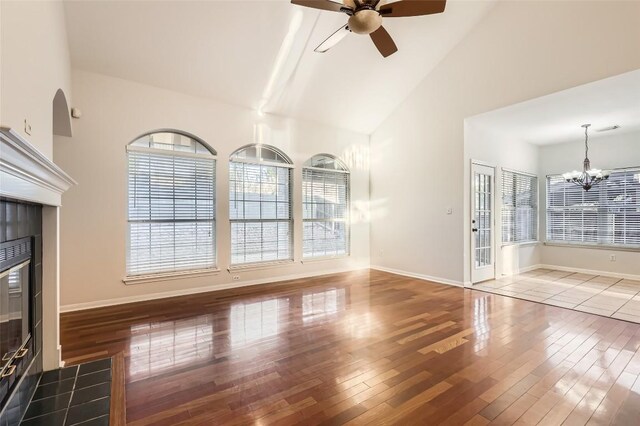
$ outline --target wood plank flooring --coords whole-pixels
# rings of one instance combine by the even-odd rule
[[[623,321],[507,297],[436,284],[377,271],[356,272],[63,314],[61,318],[63,357],[70,365],[123,352],[125,361],[127,420],[129,425],[277,425],[444,424],[455,425],[514,424],[529,425],[638,424],[640,417],[640,325]]]

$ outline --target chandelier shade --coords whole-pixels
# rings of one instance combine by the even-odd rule
[[[581,126],[585,129],[585,158],[583,164],[583,168],[582,172],[576,170],[562,174],[565,181],[576,185],[582,187],[585,191],[589,191],[592,187],[609,178],[610,172],[599,169],[592,169],[590,161],[588,157],[588,129],[591,124],[585,124]]]

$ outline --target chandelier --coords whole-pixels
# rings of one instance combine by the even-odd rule
[[[581,172],[574,170],[574,171],[562,174],[567,183],[573,183],[578,186],[582,187],[585,191],[589,191],[592,187],[609,178],[610,172],[597,169],[591,169],[591,165],[588,156],[588,129],[591,124],[585,124],[581,126],[585,129],[585,159],[583,163],[583,171]]]

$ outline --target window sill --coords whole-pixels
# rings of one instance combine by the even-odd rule
[[[280,261],[264,262],[260,262],[237,265],[233,265],[228,268],[228,272],[237,272],[257,270],[273,268],[282,266],[286,266],[294,264],[294,260],[290,259],[288,260]]]
[[[147,283],[181,279],[192,278],[196,277],[214,275],[218,274],[221,270],[217,269],[210,269],[174,272],[134,276],[127,276],[121,280],[127,285],[142,284]]]
[[[610,245],[584,244],[572,244],[556,242],[545,242],[544,245],[546,246],[555,247],[572,248],[591,249],[602,250],[615,251],[640,252],[640,247],[630,247]]]
[[[303,258],[301,262],[302,264],[309,263],[313,263],[326,261],[337,260],[346,258],[350,257],[350,254],[343,254],[345,255],[341,255],[316,257]]]
[[[508,247],[517,247],[532,246],[541,244],[541,242],[539,241],[528,241],[530,242],[510,243],[502,243],[501,247],[503,248]]]

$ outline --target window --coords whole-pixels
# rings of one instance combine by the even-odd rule
[[[326,154],[321,154],[313,157],[306,162],[303,171],[303,219],[304,223],[303,242],[303,257],[308,258],[330,256],[345,255],[349,253],[349,171],[343,163],[334,157]]]
[[[216,264],[215,225],[215,152],[201,141],[191,135],[169,131],[162,131],[142,136],[127,146],[128,166],[128,240],[127,275],[131,276],[213,268]]]
[[[250,145],[240,149],[231,155],[230,168],[230,209],[231,231],[231,264],[236,265],[287,260],[293,259],[292,251],[291,177],[292,163],[289,158],[275,147],[264,145]]]
[[[595,245],[640,248],[640,167],[614,170],[608,179],[586,191],[572,183],[568,183],[560,176],[547,176],[547,241],[561,243],[583,245]]]
[[[502,174],[502,243],[517,243],[534,242],[538,240],[538,181],[536,176],[518,172],[503,169]]]

